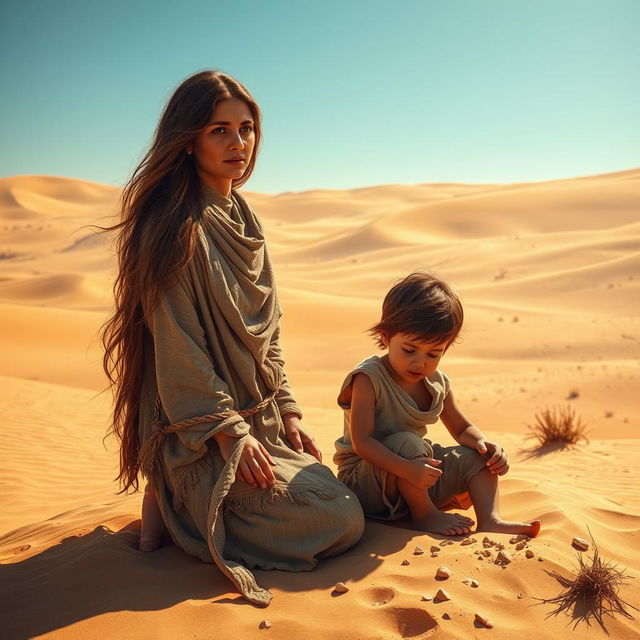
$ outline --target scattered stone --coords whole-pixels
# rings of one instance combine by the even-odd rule
[[[575,537],[574,536],[572,543],[573,546],[579,550],[583,551],[587,551],[589,548],[589,542],[581,538]]]
[[[260,622],[259,628],[264,629],[268,629],[272,627],[272,624],[270,620],[264,620]]]
[[[451,618],[449,614],[448,613],[444,613],[442,616],[442,618],[446,620],[450,620]]]
[[[521,593],[520,592],[517,596],[518,599],[522,599],[526,597],[525,594]]]
[[[447,545],[448,543],[448,541],[446,540],[442,540],[439,544],[440,547],[443,547]]]
[[[479,585],[479,581],[475,579],[468,577],[463,580],[463,583],[467,584],[473,588],[477,588]]]
[[[433,553],[437,553],[441,550],[440,547],[433,545],[430,548],[430,552]]]
[[[527,544],[523,541],[521,541],[517,543],[515,547],[516,550],[522,550],[526,545]]]
[[[501,550],[497,555],[495,559],[495,564],[504,566],[510,564],[512,560],[511,556],[508,552]]]
[[[491,545],[492,543],[492,541],[486,536],[485,536],[482,541],[483,543],[487,543]]]
[[[545,561],[544,560],[544,558],[540,557],[538,557],[538,561],[541,562]]]
[[[516,544],[518,542],[518,538],[516,537],[512,537],[509,541],[510,544]]]
[[[463,546],[469,545],[474,543],[478,541],[474,538],[468,538],[463,540],[460,543],[462,547]]]
[[[420,555],[424,554],[424,550],[422,547],[418,546],[416,546],[413,553],[415,554],[413,555]]]
[[[492,555],[491,551],[487,549],[486,549],[482,551],[482,555],[485,557],[491,557]]]
[[[534,557],[534,553],[531,549],[527,549],[525,553],[526,557],[528,558],[532,558]]]
[[[484,557],[480,555],[480,556],[477,557],[477,559],[481,561],[484,560]]]
[[[439,554],[434,552],[435,553],[431,553],[431,557],[433,558],[437,558]]]
[[[344,582],[339,582],[337,583],[336,583],[333,590],[338,593],[346,593],[349,591],[349,587],[346,586]]]
[[[433,600],[433,597],[429,595],[422,595],[421,597],[421,601],[429,601]]]
[[[452,571],[447,567],[443,566],[437,569],[436,574],[436,578],[444,579],[448,579],[452,575]]]
[[[502,550],[505,548],[505,545],[501,543],[494,543],[494,545],[497,549]]]
[[[454,541],[450,540],[446,540],[445,543],[447,545],[453,545],[454,543]]]
[[[490,548],[492,546],[491,543],[487,542],[483,542],[483,547],[486,549]]]
[[[402,566],[407,566],[411,563],[406,559],[403,559],[403,561],[401,563]]]
[[[483,615],[478,613],[475,613],[475,620],[479,623],[488,628],[493,628],[493,624],[492,621]]]
[[[434,598],[434,601],[448,601],[451,599],[450,595],[446,591],[442,589],[438,589],[438,590]]]

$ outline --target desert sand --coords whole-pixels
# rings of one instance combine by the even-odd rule
[[[244,192],[265,223],[284,311],[282,339],[289,377],[328,466],[343,422],[335,398],[346,371],[376,350],[365,330],[377,320],[384,294],[396,280],[416,269],[432,271],[455,286],[465,304],[466,322],[461,340],[442,361],[463,410],[509,451],[511,470],[501,481],[501,513],[509,519],[542,519],[542,534],[518,551],[507,535],[490,535],[514,557],[504,568],[482,554],[484,534],[472,535],[476,543],[439,545],[444,538],[413,532],[404,521],[392,526],[370,521],[360,545],[304,574],[256,571],[258,581],[275,594],[266,610],[246,604],[214,567],[190,557],[172,544],[148,555],[137,551],[141,494],[117,495],[114,482],[118,461],[114,440],[104,439],[112,401],[102,369],[98,330],[110,311],[115,262],[110,236],[97,236],[85,225],[113,223],[120,189],[56,176],[19,176],[0,179],[0,492],[3,498],[0,513],[0,626],[3,638],[95,639],[287,638],[292,639],[493,638],[497,639],[640,638],[640,617],[606,619],[609,636],[596,624],[574,628],[572,614],[547,617],[553,607],[536,599],[554,597],[562,588],[549,572],[572,576],[577,561],[571,538],[593,536],[603,557],[627,569],[629,582],[620,595],[640,609],[640,405],[638,401],[640,278],[640,170],[533,183],[388,185],[340,191],[312,191],[272,195]],[[527,430],[537,410],[558,405],[571,405],[588,425],[590,441],[565,449],[537,449]],[[435,441],[451,441],[440,423],[429,432]],[[449,602],[430,601],[440,587],[450,594]],[[476,612],[493,620],[491,630],[474,621]],[[440,565],[453,573],[445,582],[434,579]],[[346,594],[332,592],[338,580],[347,584]],[[432,558],[432,545],[442,550]]]

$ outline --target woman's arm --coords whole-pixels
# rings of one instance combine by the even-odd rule
[[[301,420],[302,416],[302,412],[294,397],[288,381],[285,369],[285,364],[280,343],[280,325],[279,323],[272,335],[267,355],[267,359],[273,362],[279,367],[282,376],[280,388],[275,398],[281,416],[292,414],[296,414]]]
[[[181,443],[193,451],[206,452],[206,440],[215,439],[225,460],[229,458],[236,445],[238,437],[244,436],[245,440],[236,477],[254,486],[274,486],[275,478],[271,467],[275,464],[260,442],[249,434],[250,427],[235,410],[234,402],[227,384],[216,372],[190,290],[188,276],[185,269],[173,285],[162,290],[158,303],[151,312],[144,314],[153,339],[157,385],[163,409],[171,424],[190,418],[228,411],[229,415],[221,420],[196,424],[175,433]]]

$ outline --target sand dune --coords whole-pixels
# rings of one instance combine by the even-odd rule
[[[334,398],[348,368],[376,350],[365,330],[377,320],[383,295],[392,283],[413,269],[427,269],[452,282],[465,302],[466,323],[461,340],[443,362],[463,410],[508,449],[513,467],[501,483],[502,514],[515,519],[542,518],[542,535],[528,544],[535,558],[513,549],[508,536],[491,536],[513,551],[514,560],[506,569],[478,556],[482,543],[444,545],[438,557],[412,555],[415,547],[439,546],[442,538],[418,534],[405,527],[369,523],[363,542],[343,556],[325,561],[312,573],[258,572],[258,579],[276,595],[266,611],[244,604],[217,571],[170,545],[150,555],[136,552],[140,495],[116,495],[117,452],[112,438],[103,442],[110,409],[97,332],[110,310],[115,264],[110,235],[95,235],[88,225],[113,222],[120,190],[103,185],[49,175],[0,178],[0,414],[4,420],[0,435],[0,560],[3,637],[92,638],[259,638],[447,638],[558,639],[586,632],[591,637],[608,637],[597,626],[573,631],[571,616],[545,618],[551,607],[535,600],[557,594],[561,588],[548,571],[571,575],[577,552],[571,546],[572,536],[588,537],[588,527],[605,557],[627,568],[632,579],[622,595],[640,609],[640,481],[637,396],[640,353],[638,319],[640,272],[640,169],[537,183],[385,185],[352,190],[246,195],[260,215],[268,235],[283,308],[283,345],[292,384],[329,465],[333,442],[343,423]],[[569,402],[588,425],[590,441],[566,450],[536,449],[526,430],[538,409]],[[607,620],[611,639],[640,637],[639,620]],[[421,600],[444,585],[453,598],[444,604]],[[434,580],[435,569],[445,563],[454,573],[445,585]],[[495,625],[491,631],[473,623],[475,611],[489,616]],[[349,592],[338,597],[330,591],[338,580],[348,583]],[[433,428],[433,438],[447,442],[442,425]],[[477,589],[462,582],[467,576],[479,580]],[[269,631],[258,627],[264,618],[273,622]]]

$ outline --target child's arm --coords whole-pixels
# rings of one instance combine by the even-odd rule
[[[492,474],[504,475],[508,471],[509,467],[505,453],[500,445],[487,439],[483,432],[464,415],[455,402],[453,393],[450,389],[444,400],[442,412],[440,418],[454,439],[460,444],[476,450],[482,454],[489,452],[491,455],[487,461],[487,467]]]
[[[406,480],[415,486],[428,488],[434,485],[440,477],[442,472],[436,468],[440,461],[428,458],[426,463],[422,460],[408,460],[394,453],[373,437],[375,422],[375,395],[373,385],[366,374],[358,373],[353,377],[351,403],[351,435],[352,445],[355,453],[375,466]]]

